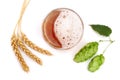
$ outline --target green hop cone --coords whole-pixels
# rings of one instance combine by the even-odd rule
[[[75,55],[73,60],[78,63],[81,62],[83,62],[89,59],[94,55],[95,55],[98,50],[98,44],[99,46],[98,42],[90,42],[81,49],[79,50],[81,51],[77,51],[79,52]]]
[[[91,72],[94,72],[100,68],[100,67],[104,62],[105,58],[104,58],[103,54],[101,54],[96,56],[90,61],[90,62],[88,66],[88,70]]]

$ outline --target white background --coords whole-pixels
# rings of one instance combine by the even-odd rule
[[[42,59],[43,61],[43,66],[41,66],[37,64],[29,58],[23,53],[22,54],[30,68],[30,72],[28,73],[24,72],[21,68],[21,67],[16,58],[12,50],[10,43],[10,39],[16,23],[19,17],[19,15],[23,1],[24,0],[0,0],[0,80],[120,80],[120,75],[119,77],[120,71],[120,34],[120,4],[119,0],[32,0],[27,8],[23,18],[22,29],[29,39],[41,47],[47,49],[52,52],[54,56],[49,57],[41,54],[32,50],[32,52]],[[68,8],[72,9],[78,13],[81,17],[84,23],[84,35],[80,43],[75,46],[74,48],[67,50],[58,50],[51,47],[47,44],[42,35],[42,23],[46,15],[52,10],[58,8]],[[87,66],[89,61],[87,61],[83,63],[76,63],[72,60],[75,54],[86,42],[93,41],[101,39],[106,39],[108,38],[101,37],[94,32],[93,31],[90,27],[89,24],[103,24],[107,25],[112,28],[112,31],[111,38],[116,41],[109,47],[104,55],[105,57],[105,61],[104,65],[102,65],[100,69],[94,73],[92,73],[87,70]],[[99,50],[97,54],[100,54],[107,44],[102,43],[99,47]]]

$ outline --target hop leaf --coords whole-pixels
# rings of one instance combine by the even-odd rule
[[[101,35],[108,37],[112,32],[111,28],[107,27],[109,26],[102,25],[96,24],[98,25],[93,24],[91,25],[90,25],[94,31],[95,31]]]

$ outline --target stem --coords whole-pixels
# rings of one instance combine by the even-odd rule
[[[24,0],[24,2],[22,6],[20,17],[18,21],[18,36],[20,37],[22,32],[21,27],[21,23],[23,15],[30,1],[31,0]]]
[[[107,46],[103,51],[103,55],[105,53],[108,48],[114,41],[110,41],[110,42]]]
[[[29,4],[30,0],[24,0],[21,11],[20,16],[14,30],[13,34],[18,36],[19,38],[20,36],[22,31],[21,30],[21,24],[22,18],[26,8],[27,8],[28,4]]]
[[[109,40],[99,40],[99,42],[110,42],[107,46],[103,51],[103,55],[105,53],[108,48],[114,41],[109,37]]]
[[[99,42],[111,42],[111,40],[99,40]]]

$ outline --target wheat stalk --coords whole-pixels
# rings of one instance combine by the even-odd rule
[[[32,53],[24,44],[19,38],[18,40],[18,44],[22,51],[24,51],[27,56],[28,56],[39,64],[43,65],[42,64],[42,62],[40,58],[33,54]]]
[[[27,37],[23,32],[22,34],[21,26],[22,18],[26,8],[30,1],[31,0],[24,0],[20,15],[20,16],[14,30],[13,35],[11,39],[11,45],[16,56],[24,71],[28,72],[29,70],[29,68],[24,60],[24,59],[21,54],[19,50],[20,47],[21,51],[22,51],[28,56],[36,62],[41,65],[42,65],[42,63],[41,59],[32,53],[26,46],[26,45],[35,50],[43,54],[50,55],[52,55],[50,52],[41,48],[40,48],[27,38]]]
[[[11,45],[16,56],[18,60],[21,65],[22,69],[27,72],[29,71],[29,68],[26,63],[20,52],[18,48],[17,41],[17,40],[16,36],[13,35],[11,39]]]
[[[27,38],[27,37],[23,32],[22,34],[22,39],[28,46],[37,51],[40,53],[50,56],[52,55],[48,50],[44,50],[44,49],[39,47]]]

